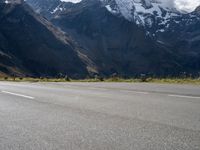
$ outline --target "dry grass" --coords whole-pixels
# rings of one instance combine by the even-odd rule
[[[149,83],[158,83],[179,84],[191,84],[200,85],[200,77],[199,79],[185,78],[165,78],[161,79],[155,78],[147,78],[146,81],[142,81],[141,79],[132,78],[126,79],[116,77],[114,78],[107,78],[102,81],[102,80],[94,78],[88,79],[82,79],[78,80],[72,79],[68,80],[64,78],[22,78],[4,77],[0,76],[0,81],[5,81],[22,82],[119,82],[136,83],[142,83],[140,82]]]

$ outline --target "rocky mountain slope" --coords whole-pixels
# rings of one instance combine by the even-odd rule
[[[200,71],[200,40],[199,15],[198,11],[190,13],[184,13],[179,11],[175,8],[169,7],[166,4],[153,0],[83,0],[81,2],[76,4],[59,2],[59,5],[55,5],[49,12],[48,9],[40,11],[43,14],[48,13],[47,17],[55,25],[59,27],[74,39],[85,49],[81,52],[87,56],[96,64],[98,72],[100,73],[109,75],[113,73],[117,73],[123,75],[133,76],[142,73],[152,74],[160,76],[172,75],[175,76],[180,75],[182,72],[186,72],[196,74]],[[41,8],[41,0],[28,0],[29,4],[33,6],[37,10]],[[54,4],[58,2],[57,0],[53,0]],[[37,6],[32,4],[37,2]],[[48,7],[48,3],[46,3],[45,7]]]
[[[66,74],[72,76],[85,76],[87,73],[87,69],[85,65],[78,55],[76,46],[69,38],[56,28],[50,23],[42,17],[31,10],[28,5],[23,2],[21,4],[15,3],[7,3],[1,2],[0,5],[0,72],[6,74],[11,74],[26,76],[24,75],[39,76],[55,76],[61,73]]]

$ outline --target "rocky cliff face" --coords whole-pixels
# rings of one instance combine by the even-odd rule
[[[55,76],[60,73],[75,76],[78,74],[79,76],[83,76],[87,74],[86,66],[85,65],[78,56],[75,45],[62,32],[57,29],[50,23],[39,15],[35,14],[25,3],[19,4],[10,4],[2,3],[0,6],[0,64],[0,71],[9,74],[31,75],[36,76]]]

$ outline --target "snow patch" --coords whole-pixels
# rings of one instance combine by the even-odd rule
[[[59,1],[65,2],[78,3],[79,3],[83,0],[61,0]]]

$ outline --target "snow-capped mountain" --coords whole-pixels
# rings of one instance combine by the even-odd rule
[[[161,2],[157,0],[122,0],[124,1],[118,0],[102,0],[102,1],[105,5],[108,11],[115,15],[120,15],[122,16],[131,22],[135,23],[139,26],[143,26],[148,34],[152,36],[154,36],[158,33],[167,32],[172,28],[180,24],[191,24],[197,20],[200,19],[199,16],[193,13],[184,13],[181,11],[172,6],[166,5],[166,3]]]
[[[153,16],[162,18],[167,19],[172,16],[175,16],[180,13],[175,9],[177,8],[170,8],[164,4],[160,2],[153,0],[122,0],[124,1],[118,0],[114,0],[110,1],[106,0],[102,0],[103,4],[107,4],[106,7],[111,13],[119,13],[123,16],[128,20],[130,21],[134,21],[139,24],[145,24],[145,23],[150,21],[151,20],[146,20],[148,17]],[[111,2],[111,6],[110,4]]]
[[[129,21],[134,23],[138,25],[139,26],[144,27],[145,30],[147,35],[159,41],[159,37],[163,34],[167,34],[171,33],[175,35],[175,33],[180,32],[183,30],[196,24],[196,22],[200,21],[199,9],[198,7],[195,11],[191,13],[187,13],[179,10],[174,6],[176,5],[169,5],[163,1],[157,0],[105,0],[101,0],[104,5],[108,11],[114,15],[115,15],[123,17]]]
[[[162,3],[157,0],[83,0],[79,3],[63,2],[59,0],[26,0],[32,7],[51,21],[56,26],[57,26],[67,34],[82,47],[83,47],[82,56],[86,56],[96,64],[97,72],[105,74],[111,74],[114,72],[127,75],[135,75],[139,73],[151,73],[159,75],[176,75],[185,72],[197,73],[200,69],[200,18],[199,7],[194,12],[188,13],[183,12],[171,5],[166,4],[163,0]]]
[[[171,23],[176,23],[177,25],[180,21],[180,17],[185,16],[185,13],[182,12],[176,9],[177,8],[170,5],[170,6],[165,3],[158,0],[83,0],[79,3],[85,4],[83,3],[94,3],[94,1],[100,1],[102,6],[106,8],[111,14],[121,17],[123,17],[129,21],[135,23],[139,26],[144,26],[148,34],[154,35],[158,32],[165,32],[169,27]],[[75,4],[74,4],[70,2],[66,2],[58,0],[27,0],[28,3],[38,12],[44,15],[45,17],[50,18],[58,17],[57,15],[61,14],[64,12],[71,10],[71,9]],[[192,21],[193,16],[189,16],[189,21]]]

